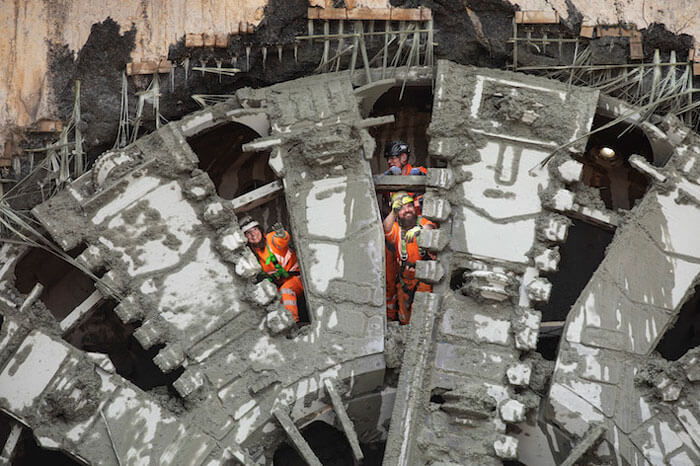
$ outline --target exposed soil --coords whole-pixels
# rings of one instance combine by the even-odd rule
[[[172,121],[198,109],[197,103],[190,97],[194,94],[233,94],[236,90],[246,86],[257,88],[311,74],[319,64],[323,48],[320,42],[299,41],[294,60],[295,37],[307,32],[306,0],[270,0],[265,9],[265,16],[253,34],[231,36],[229,48],[187,48],[183,37],[170,48],[168,59],[176,66],[171,74],[160,74],[160,112],[165,120]],[[76,53],[61,45],[53,45],[50,50],[49,69],[58,109],[57,118],[67,122],[73,109],[75,80],[81,80],[81,120],[78,124],[83,132],[89,163],[114,144],[119,123],[122,74],[133,50],[137,31],[134,26],[120,35],[120,25],[108,17],[104,22],[94,24],[85,46]],[[485,67],[504,68],[512,59],[512,45],[507,42],[512,36],[512,16],[517,7],[503,0],[392,0],[392,6],[408,8],[423,6],[432,9],[435,29],[436,58]],[[667,60],[671,50],[675,50],[679,61],[685,60],[693,38],[685,34],[678,35],[666,30],[664,25],[654,24],[642,31],[645,59],[650,61],[656,48],[661,49],[661,60]],[[519,53],[519,64],[524,65],[557,64],[570,61],[568,48],[560,57],[548,48],[546,53],[538,53],[523,46]],[[133,76],[128,79],[129,115],[135,115],[138,100],[134,93],[147,89],[152,76]],[[615,40],[610,48],[610,38],[601,38],[598,49],[621,60],[629,54],[627,38]],[[569,20],[555,27],[562,33],[577,35],[581,16],[569,1]],[[235,67],[243,70],[233,77],[193,71],[192,66]],[[152,105],[145,104],[140,134],[151,132],[155,127]],[[45,135],[27,135],[25,147],[41,147],[48,143]],[[369,42],[371,56],[381,45]],[[282,46],[282,60],[278,60],[278,46]],[[36,198],[26,204],[33,205],[42,199]],[[263,61],[263,45],[268,49]],[[23,171],[29,170],[25,161]]]
[[[306,0],[271,0],[265,9],[265,17],[253,34],[231,36],[229,48],[186,48],[183,37],[170,48],[168,59],[176,65],[172,76],[161,75],[160,112],[166,120],[174,120],[197,109],[198,105],[191,99],[191,94],[231,94],[242,86],[261,87],[311,74],[319,63],[322,47],[303,41],[297,48],[297,61],[293,59],[294,37],[307,32]],[[135,44],[136,28],[120,34],[120,25],[110,18],[103,22],[95,24],[85,45],[77,54],[63,46],[55,45],[50,51],[50,69],[59,111],[58,118],[68,121],[73,109],[75,80],[81,80],[81,127],[90,161],[114,143],[119,121],[121,89],[121,77]],[[502,67],[510,53],[506,40],[510,37],[513,7],[502,0],[488,0],[468,2],[469,8],[479,16],[481,32],[477,33],[463,2],[451,0],[419,2],[432,9],[437,32],[435,40],[438,44],[435,56],[467,64],[495,67]],[[151,80],[150,76],[129,77],[129,112],[134,115],[137,103],[134,94],[146,89]],[[222,67],[237,67],[244,71],[232,77],[192,71],[193,65],[216,67],[219,62]],[[150,132],[154,126],[154,119],[150,105],[145,105],[142,132]],[[394,2],[395,6],[416,7],[419,1]],[[267,57],[263,66],[262,46],[267,46]],[[282,61],[277,56],[277,45],[282,45]],[[187,59],[190,67],[186,74],[184,64]],[[250,55],[246,56],[246,47],[250,47]]]
[[[292,59],[294,38],[306,31],[306,0],[271,0],[265,10],[265,17],[253,34],[231,36],[229,48],[186,48],[183,38],[170,49],[168,59],[177,65],[172,76],[161,75],[162,96],[160,100],[160,112],[168,120],[176,119],[197,109],[197,105],[191,98],[191,94],[228,94],[243,86],[260,87],[310,74],[319,63],[321,48],[302,41],[297,50],[297,60]],[[81,80],[81,128],[84,132],[86,148],[91,160],[113,144],[118,126],[121,89],[121,77],[135,44],[136,28],[120,34],[120,25],[110,18],[94,25],[85,46],[75,54],[64,46],[54,45],[50,51],[50,69],[59,111],[58,117],[66,122],[73,109],[75,79]],[[435,26],[438,30],[435,36],[437,58],[444,58],[463,64],[502,68],[510,59],[512,46],[506,42],[512,36],[512,14],[518,8],[502,0],[449,0],[403,1],[393,0],[392,6],[408,8],[422,6],[432,9]],[[678,60],[685,60],[693,38],[685,34],[675,35],[660,24],[653,24],[643,32],[644,49],[649,59],[658,47],[667,55],[670,50],[676,50]],[[244,71],[232,77],[188,70],[186,79],[183,64],[187,58],[190,66],[237,67]],[[134,114],[137,102],[133,94],[146,88],[151,77],[129,78],[130,114]],[[154,127],[150,106],[146,105],[143,126],[143,132],[151,131]],[[570,22],[561,26],[574,32],[578,25],[575,20],[581,16],[570,6]],[[622,54],[627,42],[622,41],[609,53]],[[263,67],[262,45],[267,46],[267,58]],[[281,62],[277,56],[277,45],[283,45]],[[246,57],[246,47],[250,47],[250,55]]]
[[[50,51],[49,64],[49,72],[53,83],[60,119],[64,121],[68,120],[73,110],[75,95],[75,80],[81,80],[81,109],[82,117],[79,126],[85,138],[85,146],[92,158],[113,144],[118,123],[121,91],[121,77],[126,65],[130,60],[130,54],[133,49],[136,32],[134,27],[120,36],[118,24],[108,17],[104,22],[94,24],[86,43],[76,56],[65,46],[54,45]]]

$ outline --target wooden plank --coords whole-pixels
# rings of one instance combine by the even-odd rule
[[[13,464],[13,460],[22,431],[23,427],[19,422],[11,421],[12,426],[10,432],[7,438],[1,454],[0,455],[0,464],[5,464],[9,465]]]
[[[367,8],[356,8],[352,9],[347,9],[347,18],[351,20],[366,20],[381,19],[390,20],[390,9],[381,9],[386,12],[385,17],[378,17],[377,13],[375,9]]]
[[[432,13],[431,9],[423,7],[419,7],[419,8],[421,15],[421,20],[423,21],[427,21],[432,20]]]
[[[589,39],[593,38],[595,31],[595,26],[585,25],[587,26],[581,26],[580,35],[580,37],[589,38]]]
[[[242,149],[245,152],[252,152],[264,150],[269,149],[276,145],[282,144],[282,139],[275,137],[265,137],[256,139],[248,143],[243,144]]]
[[[700,76],[700,62],[694,62],[693,65],[693,74],[696,76]]]
[[[318,8],[313,7],[307,9],[307,15],[308,19],[319,19],[319,15],[320,9]]]
[[[635,41],[635,38],[631,38],[629,42],[630,55],[630,59],[636,60],[644,58],[644,54],[643,49],[641,38]]]
[[[61,321],[60,326],[64,335],[77,326],[93,312],[96,307],[104,298],[102,294],[99,290],[95,290],[94,292],[72,311]]]
[[[363,462],[364,456],[362,450],[361,451],[359,440],[352,421],[350,419],[340,396],[336,390],[335,387],[330,379],[325,379],[324,382],[326,390],[330,397],[334,410],[336,413],[353,452],[354,459],[359,463]]]
[[[292,445],[299,453],[309,466],[323,466],[319,460],[294,424],[290,416],[278,408],[274,408],[272,412],[292,443]]]
[[[185,43],[186,47],[201,47],[204,45],[203,40],[202,34],[200,33],[187,33],[185,37]]]
[[[574,466],[578,461],[595,443],[606,431],[606,427],[603,425],[598,425],[594,427],[591,427],[578,444],[571,451],[569,455],[559,466]]]
[[[547,328],[561,328],[565,325],[566,321],[548,321],[544,322],[540,322],[540,329]]]
[[[375,189],[377,191],[395,191],[404,190],[412,192],[425,192],[427,181],[427,176],[406,176],[384,175],[374,175],[373,178]]]
[[[61,132],[63,128],[63,124],[61,120],[56,120],[42,119],[37,121],[29,131],[31,132],[42,133]]]
[[[205,33],[201,36],[203,37],[203,42],[205,47],[214,47],[216,44],[216,35],[212,33]]]
[[[228,461],[235,460],[233,464],[237,463],[244,466],[256,466],[256,462],[237,444],[236,445],[227,447],[223,452],[222,459]]]
[[[280,180],[276,180],[238,197],[234,198],[231,202],[234,208],[234,212],[238,214],[239,213],[249,211],[278,197],[283,191],[283,185]]]
[[[215,47],[220,48],[227,48],[229,44],[229,36],[228,34],[218,33],[219,34],[215,34]]]
[[[618,37],[622,35],[621,27],[616,25],[617,26],[597,26],[597,37]]]
[[[43,292],[44,288],[43,284],[39,283],[36,283],[21,305],[19,311],[23,312],[27,309],[40,297]]]
[[[557,12],[551,11],[543,11],[528,10],[524,11],[516,11],[515,14],[516,24],[559,24],[559,16]]]
[[[319,19],[326,20],[339,20],[343,19],[343,20],[347,19],[347,10],[344,8],[325,8],[319,10]]]
[[[374,117],[368,118],[361,120],[353,125],[357,128],[365,128],[387,124],[394,123],[395,119],[394,115],[384,115],[386,116]]]
[[[169,73],[172,68],[172,63],[167,60],[163,60],[159,61],[150,61],[134,62],[126,64],[126,71],[127,75],[139,75],[159,73]]]
[[[421,21],[421,10],[417,8],[413,9],[401,8],[391,8],[391,21]]]
[[[641,35],[637,29],[636,26],[633,25],[629,28],[621,26],[620,31],[620,35],[624,37],[639,37],[641,40]]]

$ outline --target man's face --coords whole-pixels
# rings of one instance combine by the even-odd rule
[[[399,209],[398,213],[398,217],[400,221],[403,225],[410,226],[415,226],[417,215],[415,207],[413,203],[409,203],[404,205]]]
[[[387,163],[389,167],[393,167],[395,166],[399,168],[402,168],[407,164],[408,156],[406,153],[403,153],[398,156],[391,156],[387,158]]]
[[[262,242],[263,238],[262,232],[260,228],[255,227],[245,231],[245,235],[249,244],[254,246],[258,245]]]

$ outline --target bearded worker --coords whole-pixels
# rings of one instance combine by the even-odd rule
[[[411,152],[408,144],[403,141],[396,140],[394,141],[389,141],[385,144],[384,153],[388,168],[384,173],[386,175],[409,176],[425,176],[427,172],[426,168],[422,167],[414,167],[408,162]],[[398,275],[398,261],[397,252],[392,244],[387,242],[386,247],[385,256],[386,306],[387,318],[390,320],[397,320],[398,312],[398,293],[397,289]],[[422,195],[416,197],[413,192],[408,194],[414,198],[418,214],[420,214],[422,202]],[[390,207],[394,193],[389,193],[384,195],[385,203]]]
[[[303,284],[301,279],[299,266],[296,254],[289,246],[291,237],[279,222],[273,225],[273,231],[265,235],[259,223],[247,215],[240,221],[241,229],[246,236],[248,245],[257,258],[267,279],[276,285],[282,297],[281,301],[297,322],[299,322],[298,299],[303,295]]]
[[[398,270],[396,286],[398,305],[398,319],[401,325],[409,324],[412,306],[416,292],[432,292],[432,286],[415,278],[415,270],[416,262],[420,260],[433,260],[432,255],[418,247],[418,239],[422,230],[436,228],[436,224],[418,216],[413,197],[404,191],[398,191],[392,197],[392,209],[383,222],[383,226],[387,248],[395,252]]]

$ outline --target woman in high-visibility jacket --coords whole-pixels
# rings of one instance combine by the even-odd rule
[[[415,278],[415,266],[417,261],[434,259],[428,252],[418,247],[418,239],[422,229],[432,229],[437,227],[434,223],[417,216],[416,209],[413,198],[405,192],[398,192],[393,196],[391,213],[385,218],[383,225],[387,244],[391,244],[396,253],[398,268],[396,288],[398,305],[398,318],[401,325],[409,324],[412,306],[416,292],[432,292],[432,286]]]
[[[282,296],[282,302],[286,309],[291,313],[295,320],[299,323],[298,300],[303,293],[303,284],[299,275],[300,271],[296,253],[289,247],[290,239],[289,233],[278,223],[273,226],[274,231],[264,236],[259,224],[250,217],[246,217],[240,221],[242,231],[246,236],[248,243],[258,260],[267,279],[276,285]]]

